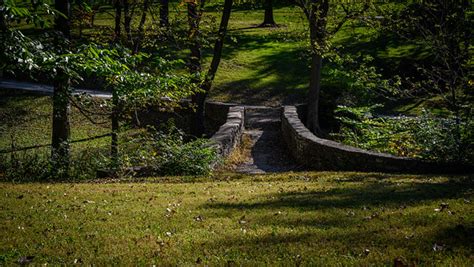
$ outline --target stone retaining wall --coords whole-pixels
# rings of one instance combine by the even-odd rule
[[[233,103],[211,102],[205,102],[205,118],[206,122],[205,123],[209,133],[214,134],[219,130],[220,126],[226,123],[228,115],[229,109],[233,107],[238,105]]]
[[[284,106],[282,112],[281,127],[282,135],[293,158],[300,164],[302,164],[311,169],[320,170],[332,170],[390,172],[417,173],[473,173],[474,167],[463,165],[453,165],[423,161],[409,158],[399,157],[387,154],[368,151],[345,145],[329,140],[323,139],[316,136],[305,127],[298,116],[297,108],[293,106]]]
[[[212,143],[216,148],[220,157],[225,157],[229,155],[236,146],[240,143],[243,131],[244,131],[244,116],[245,108],[241,106],[237,106],[233,107],[229,107],[226,123],[222,125],[219,129],[210,139]]]

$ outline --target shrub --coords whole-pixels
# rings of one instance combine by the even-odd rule
[[[96,178],[96,174],[97,170],[109,165],[108,157],[102,152],[88,149],[79,151],[75,151],[72,155],[68,176],[54,170],[50,157],[50,153],[49,149],[37,149],[33,150],[0,154],[0,181],[25,182],[56,181],[64,181],[87,180]]]
[[[428,159],[429,160],[449,162],[471,162],[474,158],[474,153],[472,149],[474,141],[472,134],[474,126],[471,120],[461,121],[457,121],[452,118],[437,118],[425,110],[420,117],[373,117],[372,112],[376,106],[370,107],[339,107],[336,111],[336,115],[341,124],[341,128],[338,134],[331,134],[334,138],[343,143],[365,149],[388,153],[400,156]]]
[[[214,148],[210,147],[208,139],[200,139],[186,140],[186,136],[184,132],[174,126],[171,122],[158,131],[152,128],[138,137],[130,141],[128,147],[124,148],[130,152],[123,155],[123,161],[129,166],[147,166],[151,168],[153,173],[160,175],[207,175],[211,173],[212,169],[212,165],[217,159],[217,154]]]

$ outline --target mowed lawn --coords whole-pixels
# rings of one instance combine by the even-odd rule
[[[470,266],[474,264],[474,201],[472,176],[421,176],[351,173],[303,172],[252,176],[220,173],[208,178],[151,178],[138,181],[122,181],[104,180],[85,183],[0,183],[0,264],[9,265],[30,260],[34,264],[82,264],[204,265],[393,265],[395,260],[407,264],[425,265]]]

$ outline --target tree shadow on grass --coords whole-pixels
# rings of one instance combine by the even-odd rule
[[[272,233],[259,232],[246,236],[226,236],[209,245],[219,247],[225,247],[231,250],[258,251],[257,255],[279,251],[283,253],[289,253],[304,246],[307,252],[330,248],[338,255],[352,254],[356,257],[367,257],[364,253],[365,248],[383,253],[388,247],[392,247],[391,251],[400,254],[386,260],[391,263],[395,257],[403,255],[417,261],[420,256],[425,260],[431,257],[455,257],[464,253],[473,249],[474,239],[472,221],[460,219],[461,223],[450,226],[453,221],[459,221],[456,217],[450,217],[446,211],[439,213],[432,210],[431,203],[422,206],[424,202],[443,201],[456,198],[469,198],[474,185],[471,176],[454,178],[447,182],[428,182],[431,177],[425,177],[426,182],[415,180],[409,183],[385,180],[391,176],[380,174],[350,174],[347,179],[339,180],[346,185],[329,189],[289,191],[256,196],[246,201],[236,202],[213,202],[205,205],[215,217],[227,217],[231,214],[244,214],[248,223],[242,227],[252,230],[270,229],[281,229]],[[441,246],[442,252],[433,253],[433,248],[434,244]],[[363,181],[361,176],[370,177],[370,181]],[[439,217],[429,216],[430,211]],[[438,220],[442,216],[443,220]]]
[[[282,49],[277,49],[272,53],[263,53],[255,58],[251,64],[255,66],[250,77],[223,82],[217,81],[217,86],[212,93],[214,95],[226,95],[234,101],[250,104],[258,104],[268,102],[280,102],[286,104],[301,102],[304,98],[306,92],[305,88],[309,77],[309,71],[306,60],[302,58],[306,48],[298,46],[294,48]],[[265,48],[269,44],[262,43],[256,39],[253,41],[248,40],[245,44],[241,45],[247,49],[272,49],[272,46]],[[236,50],[231,50],[225,58],[232,65],[232,54],[237,52],[243,48],[241,46]]]
[[[208,204],[208,208],[227,209],[269,209],[290,208],[296,208],[299,210],[320,210],[338,208],[348,209],[365,207],[370,206],[392,206],[396,207],[403,206],[415,205],[422,201],[427,201],[446,198],[453,198],[458,197],[474,187],[474,181],[470,178],[466,178],[461,181],[452,181],[444,183],[421,183],[399,184],[386,181],[368,182],[361,185],[354,185],[350,187],[339,187],[328,190],[293,191],[278,193],[266,197],[273,199],[265,201],[233,203],[218,203]],[[355,176],[355,180],[359,176]]]

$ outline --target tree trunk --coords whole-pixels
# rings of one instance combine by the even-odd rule
[[[160,12],[159,10],[160,16],[160,26],[166,28],[169,26],[169,0],[160,0]]]
[[[227,32],[227,28],[230,17],[233,0],[225,0],[223,14],[221,20],[217,39],[214,46],[213,57],[212,61],[206,76],[204,82],[201,87],[202,91],[194,95],[192,101],[197,106],[194,119],[194,133],[198,136],[202,136],[205,132],[205,127],[204,123],[205,115],[205,101],[208,94],[212,86],[213,81],[221,60],[223,47],[225,38]]]
[[[308,93],[307,100],[308,105],[307,112],[308,110],[306,125],[309,130],[318,135],[322,132],[321,131],[319,125],[319,99],[321,84],[321,78],[322,58],[320,55],[313,53],[311,61],[311,68],[310,87]]]
[[[322,55],[321,47],[324,46],[326,35],[327,16],[329,8],[328,0],[324,0],[321,2],[313,2],[317,0],[313,0],[308,16],[310,31],[311,52],[312,54],[310,78],[310,84],[307,98],[308,104],[306,125],[308,129],[316,135],[320,135],[321,131],[319,123],[319,102],[321,86]]]
[[[116,89],[114,88],[112,91],[112,103],[113,107],[112,108],[111,121],[112,123],[111,128],[112,132],[111,137],[111,157],[113,168],[117,168],[119,164],[118,148],[118,144],[119,122],[119,112],[120,114],[119,99],[118,94]]]
[[[4,11],[2,11],[4,10],[0,11],[0,32],[1,30],[3,34],[6,33],[7,29],[7,25],[6,24]],[[4,6],[4,0],[0,0],[0,6]]]
[[[55,9],[63,14],[65,16],[56,16],[55,21],[55,30],[56,30],[62,33],[64,37],[69,39],[70,37],[70,17],[71,15],[70,0],[56,0],[55,3]]]
[[[69,145],[70,137],[70,123],[69,119],[70,107],[70,78],[62,69],[58,69],[56,75],[54,83],[53,102],[53,114],[52,137],[51,158],[53,165],[53,170],[55,174],[66,178],[68,175],[70,160],[70,149]],[[55,0],[55,9],[62,13],[66,17],[60,16],[55,17],[55,29],[61,32],[65,38],[70,38],[70,18],[71,12],[69,0]]]
[[[135,54],[139,52],[141,48],[142,41],[144,37],[144,27],[149,6],[149,0],[144,0],[143,7],[142,15],[140,21],[140,23],[138,29],[138,35],[136,41],[135,39],[135,43],[134,52]]]
[[[195,3],[188,3],[187,6],[188,16],[189,32],[188,34],[190,42],[190,59],[189,66],[191,74],[197,74],[201,72],[201,48],[199,40],[199,23],[200,19],[197,11],[197,7]]]
[[[197,6],[195,2],[191,2],[187,4],[188,19],[189,29],[188,35],[190,42],[190,52],[189,67],[190,73],[196,76],[192,81],[196,84],[200,82],[199,76],[201,71],[201,47],[199,41],[199,23],[200,19],[197,10]],[[192,96],[192,102],[196,107],[196,111],[194,115],[191,125],[191,132],[195,135],[200,137],[204,131],[204,121],[200,122],[205,117],[200,115],[204,113],[203,104],[201,106],[201,101],[206,98],[202,93],[198,93]]]
[[[124,23],[124,29],[126,34],[127,40],[130,45],[132,45],[132,41],[131,23],[132,17],[130,9],[130,5],[128,0],[122,0],[123,2]]]
[[[58,71],[54,82],[53,105],[53,115],[52,138],[52,144],[51,157],[53,165],[53,169],[55,173],[63,177],[66,177],[68,173],[70,162],[70,149],[69,145],[70,137],[70,122],[69,118],[70,110],[70,104],[69,100],[70,92],[70,81],[68,76],[62,71]]]
[[[122,4],[122,0],[115,0],[114,4],[115,12],[115,19],[114,38],[114,42],[119,42],[121,38],[121,22]]]
[[[264,4],[265,12],[264,17],[264,21],[261,25],[260,23],[260,27],[273,27],[277,26],[277,25],[274,20],[273,11],[273,0],[265,0]]]

